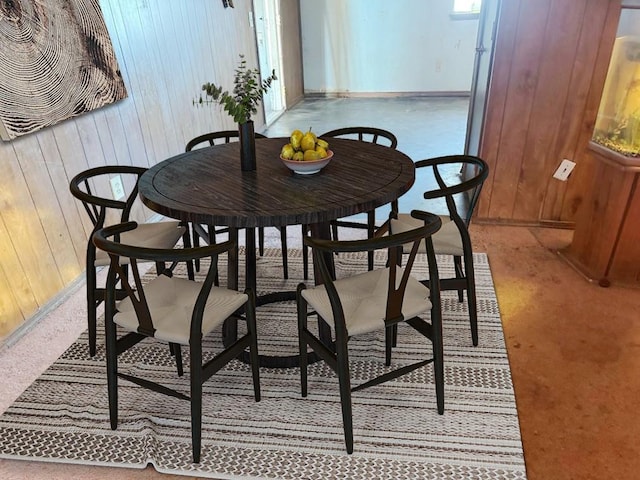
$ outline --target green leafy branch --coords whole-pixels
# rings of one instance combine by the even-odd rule
[[[235,70],[233,94],[227,91],[223,91],[222,87],[208,82],[202,85],[202,89],[206,98],[201,94],[198,103],[217,103],[223,106],[224,110],[239,124],[245,123],[251,120],[252,115],[257,113],[257,108],[264,95],[269,89],[273,81],[277,79],[274,69],[271,75],[260,82],[260,73],[258,69],[253,69],[247,68],[247,62],[241,53],[239,67]]]

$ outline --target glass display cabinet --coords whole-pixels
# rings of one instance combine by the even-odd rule
[[[592,145],[596,151],[603,153],[601,147],[624,157],[640,161],[640,1],[627,1],[622,4],[619,23],[593,133],[592,140]],[[623,165],[628,163],[622,159]]]
[[[597,144],[626,156],[635,157],[640,156],[640,36],[635,35],[617,36],[614,46],[598,113],[592,140]],[[640,11],[633,11],[640,15]]]

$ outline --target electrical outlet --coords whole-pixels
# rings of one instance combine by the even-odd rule
[[[553,177],[557,179],[562,181],[566,181],[573,170],[576,164],[576,163],[567,159],[563,159],[560,165],[553,175]]]
[[[118,200],[122,199],[125,195],[125,193],[121,177],[122,176],[118,175],[110,179],[111,188],[114,200]]]

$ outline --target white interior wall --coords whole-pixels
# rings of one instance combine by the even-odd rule
[[[305,93],[361,93],[470,92],[478,19],[455,20],[450,17],[454,0],[301,0],[301,21]]]

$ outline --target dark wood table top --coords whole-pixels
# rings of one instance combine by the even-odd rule
[[[139,182],[139,193],[143,203],[153,210],[168,217],[202,224],[227,225],[238,228],[319,223],[367,211],[391,202],[409,190],[415,179],[415,169],[412,160],[401,152],[384,146],[352,140],[333,138],[328,140],[335,157],[321,172],[311,175],[296,175],[284,165],[279,158],[281,147],[288,142],[287,138],[256,139],[257,170],[250,172],[241,172],[238,143],[223,144],[196,150],[175,156],[159,163],[144,173]]]

